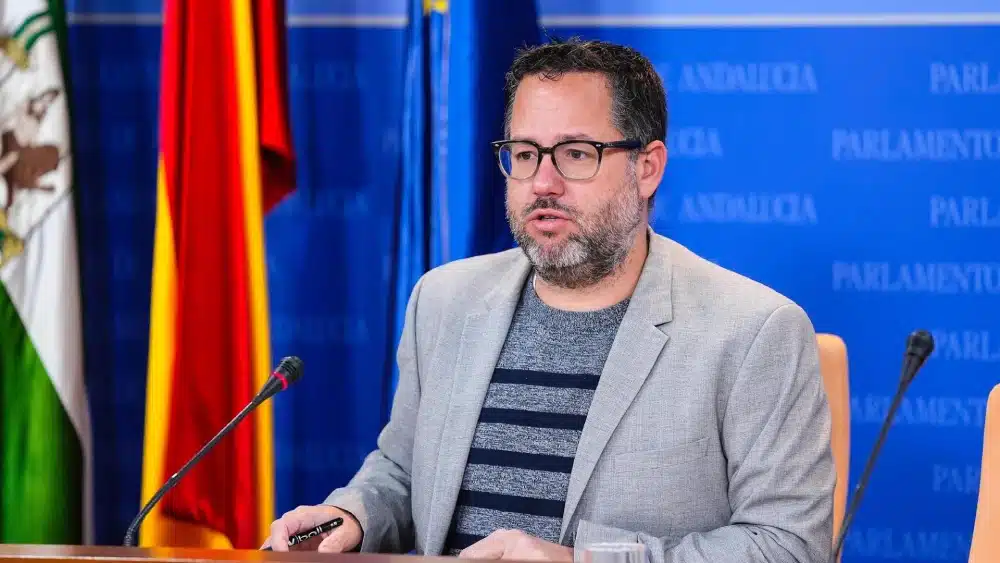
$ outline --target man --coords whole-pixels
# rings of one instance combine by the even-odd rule
[[[649,207],[665,168],[666,103],[662,83],[648,60],[629,48],[598,42],[571,41],[540,46],[520,53],[508,76],[507,140],[493,143],[501,169],[508,179],[506,201],[510,225],[520,248],[450,263],[425,274],[412,291],[398,353],[400,380],[390,419],[374,451],[348,486],[334,491],[321,506],[297,508],[274,522],[268,544],[284,551],[289,535],[341,515],[346,523],[310,546],[321,551],[408,552],[460,555],[465,558],[572,561],[575,550],[597,541],[643,542],[652,562],[826,562],[831,548],[834,475],[830,447],[830,417],[819,369],[814,331],[803,309],[774,291],[713,264],[649,229]]]

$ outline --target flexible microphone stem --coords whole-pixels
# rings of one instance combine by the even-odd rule
[[[167,481],[142,508],[129,526],[124,539],[124,546],[132,548],[135,544],[135,536],[142,522],[152,509],[180,480],[196,463],[249,414],[257,407],[278,393],[286,389],[302,376],[303,366],[301,359],[295,356],[288,356],[283,359],[256,395],[239,413],[174,474]]]
[[[904,366],[904,373],[899,387],[890,406],[864,470],[855,489],[851,504],[847,509],[839,531],[837,541],[831,554],[830,563],[836,563],[851,524],[859,506],[879,453],[885,440],[894,418],[912,378],[906,378],[906,369]]]
[[[853,498],[845,513],[838,535],[829,559],[829,563],[836,563],[838,559],[850,526],[857,511],[871,475],[877,458],[900,405],[906,390],[924,363],[930,356],[934,349],[934,342],[933,337],[927,330],[916,330],[909,335],[898,388],[889,408],[887,414],[858,484],[854,492]]]
[[[127,531],[124,542],[124,547],[131,547],[135,545],[135,536],[139,527],[144,519],[152,509],[179,481],[191,468],[244,418],[263,402],[259,394],[248,404],[221,430],[209,441],[179,470],[170,477],[167,481],[145,505],[132,522]]]

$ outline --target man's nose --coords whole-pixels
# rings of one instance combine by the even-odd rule
[[[540,161],[538,170],[532,180],[532,185],[533,193],[537,196],[562,195],[565,186],[562,177],[556,168],[551,155],[542,155]]]

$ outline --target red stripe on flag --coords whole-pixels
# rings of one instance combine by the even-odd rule
[[[170,86],[182,95],[183,102],[173,124],[179,133],[175,150],[174,215],[177,268],[176,356],[165,462],[165,477],[177,469],[234,416],[254,396],[251,351],[250,304],[240,145],[236,124],[238,119],[232,10],[228,1],[195,0],[183,3],[170,2],[182,15],[174,52],[177,57],[179,82]],[[174,519],[203,525],[225,534],[236,548],[259,547],[253,422],[247,420],[208,454],[164,500],[164,515]]]
[[[255,0],[254,29],[256,45],[256,62],[258,85],[259,136],[262,147],[262,166],[263,208],[265,213],[292,191],[295,183],[295,165],[288,107],[287,76],[286,20],[284,2],[277,0]]]
[[[161,83],[164,87],[160,89],[160,108],[159,139],[168,199],[171,205],[171,216],[176,217],[178,211],[175,206],[174,186],[178,184],[178,168],[177,155],[180,149],[178,142],[178,119],[183,112],[182,94],[177,87],[183,84],[184,69],[183,58],[184,32],[187,28],[189,16],[186,3],[182,2],[167,0],[164,7],[164,19],[161,49]]]

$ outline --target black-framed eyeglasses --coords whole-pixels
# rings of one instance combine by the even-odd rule
[[[642,148],[643,144],[637,140],[623,140],[608,142],[602,142],[586,140],[566,140],[549,147],[544,147],[532,141],[520,140],[500,140],[491,142],[501,170],[506,177],[519,180],[525,180],[534,176],[539,168],[542,157],[546,154],[550,154],[556,169],[564,178],[572,180],[586,180],[594,177],[599,171],[605,149],[613,148],[634,149]]]

